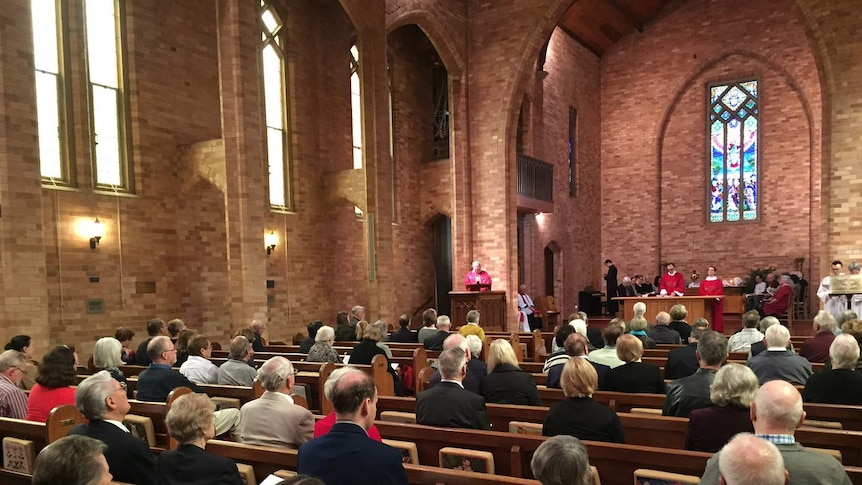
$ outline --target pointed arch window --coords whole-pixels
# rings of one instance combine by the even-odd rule
[[[353,169],[363,169],[363,146],[362,115],[362,106],[361,87],[359,73],[360,66],[359,61],[359,52],[356,43],[353,43],[349,50],[350,86],[351,121]],[[363,216],[363,212],[358,206],[354,206],[354,210],[355,216],[360,220]]]
[[[291,176],[288,135],[288,119],[286,63],[286,33],[282,16],[270,0],[261,0],[260,18],[262,31],[261,38],[262,73],[266,155],[269,171],[269,197],[271,208],[279,210],[292,210]]]
[[[709,219],[712,223],[723,222],[752,221],[758,218],[760,201],[759,184],[759,81],[750,79],[738,82],[713,84],[708,87],[709,103],[709,158],[710,162]]]

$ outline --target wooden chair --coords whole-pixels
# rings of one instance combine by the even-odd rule
[[[402,412],[396,411],[385,411],[380,413],[380,420],[390,422],[401,423],[416,424],[416,417],[415,413]]]
[[[698,485],[701,477],[666,472],[649,469],[637,469],[634,473],[634,485]]]
[[[493,453],[487,451],[483,451],[452,447],[444,447],[439,450],[439,466],[443,468],[481,473],[495,474],[494,460]]]
[[[419,465],[418,450],[416,443],[406,441],[383,439],[382,442],[387,445],[399,450],[402,454],[402,462],[417,465]]]
[[[509,432],[517,434],[533,435],[542,436],[543,426],[541,423],[536,423],[517,421],[509,421]]]
[[[257,485],[254,470],[252,466],[245,464],[237,463],[236,465],[240,475],[243,485]]]

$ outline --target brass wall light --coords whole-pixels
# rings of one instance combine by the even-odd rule
[[[278,235],[271,231],[270,233],[265,235],[265,241],[266,251],[269,256],[273,250],[274,250],[278,242]]]
[[[101,223],[97,217],[94,222],[91,226],[91,237],[89,240],[90,248],[95,250],[99,243],[104,233],[104,229]]]

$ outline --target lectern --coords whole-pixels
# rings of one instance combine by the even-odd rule
[[[454,327],[466,324],[466,315],[471,310],[478,310],[480,314],[480,324],[485,330],[506,331],[506,321],[507,303],[505,291],[475,291],[459,292],[453,291],[449,293],[451,301],[451,313],[450,318]]]

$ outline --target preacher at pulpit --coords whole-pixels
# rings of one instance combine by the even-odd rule
[[[464,279],[465,289],[468,291],[491,291],[492,280],[489,274],[483,270],[479,261],[472,261],[472,270],[466,274]]]

